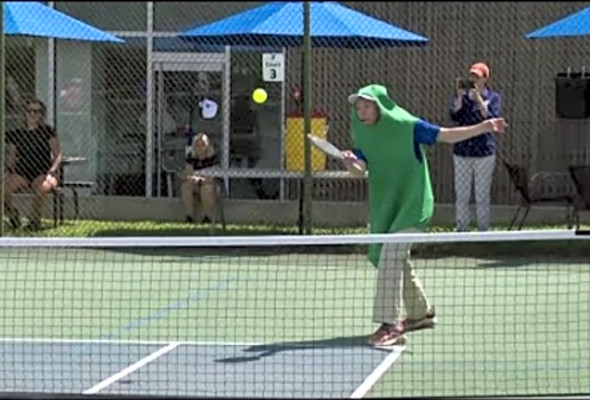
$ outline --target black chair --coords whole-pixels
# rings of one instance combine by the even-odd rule
[[[527,168],[520,165],[509,163],[505,161],[503,162],[508,172],[511,180],[516,190],[521,195],[521,203],[517,209],[508,229],[511,230],[517,221],[520,211],[524,210],[518,225],[518,230],[520,230],[533,205],[556,203],[564,203],[566,207],[566,223],[569,229],[572,225],[572,220],[570,210],[573,204],[573,196],[559,191],[549,194],[544,194],[540,193],[539,187],[549,180],[559,180],[563,181],[564,177],[567,179],[567,173],[538,172],[529,179],[529,174]]]
[[[590,211],[590,166],[570,166],[568,169],[572,180],[576,188],[576,195],[573,204],[572,224],[579,230],[580,224],[580,211]]]
[[[74,216],[73,220],[76,221],[79,216],[79,200],[78,189],[88,189],[94,187],[94,182],[90,181],[69,181],[64,179],[64,167],[77,160],[86,160],[81,158],[69,158],[65,157],[60,167],[58,173],[58,187],[53,192],[53,210],[54,228],[63,223],[64,216],[65,191],[69,190],[72,195],[74,206]]]
[[[63,224],[64,218],[64,206],[66,194],[65,191],[69,190],[72,195],[74,206],[74,216],[73,220],[76,221],[79,216],[79,200],[78,189],[87,188],[91,188],[94,186],[94,182],[88,181],[69,181],[64,179],[64,167],[72,163],[85,162],[87,159],[80,157],[72,157],[70,158],[64,157],[63,161],[58,170],[58,187],[51,192],[53,197],[53,227],[55,228],[59,225]],[[20,190],[19,193],[29,194],[33,194],[32,188]]]

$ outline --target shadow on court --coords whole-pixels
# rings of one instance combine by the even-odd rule
[[[248,355],[240,357],[233,357],[214,360],[217,362],[226,363],[238,363],[258,361],[264,358],[274,356],[281,352],[302,351],[308,351],[322,349],[332,349],[332,350],[352,348],[365,348],[369,351],[376,351],[389,352],[392,350],[384,349],[377,349],[372,347],[367,344],[367,335],[362,336],[340,337],[327,339],[306,341],[286,342],[280,342],[268,344],[256,345],[247,347],[242,351]]]
[[[412,256],[416,259],[429,260],[450,257],[464,257],[481,258],[502,261],[506,258],[525,258],[534,259],[534,263],[539,263],[548,257],[558,261],[586,262],[590,261],[590,247],[583,241],[577,240],[559,240],[557,241],[467,242],[449,243],[422,243],[414,244],[412,248]],[[143,256],[163,257],[190,258],[207,256],[212,257],[221,256],[226,257],[300,255],[304,256],[357,255],[362,256],[366,254],[367,246],[362,244],[340,245],[323,245],[319,245],[285,246],[234,246],[212,247],[158,247],[112,248],[107,250],[112,252]]]
[[[233,257],[237,258],[246,256],[250,257],[254,256],[265,257],[263,256],[314,255],[340,255],[363,254],[365,249],[358,249],[357,246],[346,245],[322,246],[281,246],[271,245],[269,246],[254,246],[190,247],[137,247],[133,248],[121,247],[106,249],[111,252],[142,256],[189,258],[200,257],[222,257],[224,258]]]
[[[586,258],[574,257],[565,259],[557,256],[555,257],[522,258],[508,259],[502,259],[490,260],[477,263],[473,268],[480,269],[501,269],[537,272],[549,270],[574,272],[577,271],[588,271],[590,267],[590,259]]]

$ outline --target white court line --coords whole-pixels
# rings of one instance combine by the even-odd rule
[[[127,345],[155,345],[162,346],[170,344],[171,340],[162,341],[152,340],[122,340],[100,339],[72,339],[50,338],[22,338],[0,337],[0,343],[36,343],[59,344],[96,344]],[[188,341],[175,341],[173,342],[183,346],[234,346],[238,347],[261,346],[265,345],[265,343],[242,342]]]
[[[179,346],[234,346],[238,347],[261,346],[265,346],[269,343],[237,342],[177,341],[172,343],[169,341],[145,340],[121,340],[99,339],[72,339],[50,338],[28,338],[0,337],[0,343],[65,344],[99,344],[122,345],[151,345],[166,346],[149,356],[143,359],[84,392],[83,394],[97,393],[90,391],[110,380],[116,377],[116,379],[99,389],[100,390],[143,366]],[[405,349],[405,346],[393,346],[386,348],[393,350],[352,394],[349,398],[363,398],[400,356]]]
[[[363,398],[395,362],[401,355],[405,349],[405,346],[392,346],[393,350],[377,367],[365,380],[351,395],[350,398],[357,399]]]
[[[169,345],[164,347],[144,358],[111,376],[92,387],[81,393],[83,394],[95,394],[119,380],[158,358],[174,349],[180,345],[180,343],[170,343]]]

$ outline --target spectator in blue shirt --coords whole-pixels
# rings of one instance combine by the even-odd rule
[[[472,187],[474,187],[476,206],[477,226],[480,231],[488,230],[490,225],[490,193],[496,161],[496,137],[494,133],[490,132],[455,144],[453,150],[456,205],[456,223],[458,231],[468,231],[471,217],[469,207]],[[457,80],[457,91],[450,108],[450,118],[459,126],[473,125],[491,118],[496,118],[500,116],[501,104],[500,94],[489,88],[487,84],[490,74],[488,66],[483,63],[476,63],[469,69],[469,79],[470,85],[462,85]]]

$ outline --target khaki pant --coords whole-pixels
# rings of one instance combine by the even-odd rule
[[[378,272],[377,285],[374,303],[374,321],[380,323],[395,324],[402,315],[402,299],[405,306],[407,319],[420,319],[426,315],[430,307],[429,301],[419,279],[415,273],[410,258],[411,243],[385,243],[382,247]],[[415,233],[417,230],[403,231],[403,233]]]

